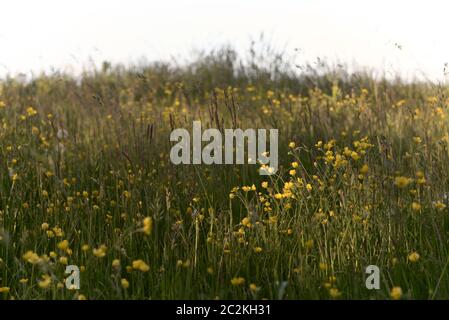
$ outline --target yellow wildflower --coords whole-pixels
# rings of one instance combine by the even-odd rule
[[[413,263],[417,262],[420,258],[420,256],[416,251],[411,253],[408,256],[408,260]]]
[[[118,259],[114,259],[112,263],[112,267],[117,268],[121,267],[120,266],[120,260]]]
[[[146,217],[143,221],[143,231],[146,235],[150,235],[152,233],[153,225],[153,221],[151,217]]]
[[[257,285],[253,283],[251,283],[249,287],[249,288],[252,292],[256,292],[259,290],[259,286],[258,288]]]
[[[32,107],[28,107],[26,110],[26,112],[29,117],[33,116],[37,114],[37,111]]]
[[[149,264],[148,266],[143,260],[139,259],[132,262],[132,268],[138,270],[143,271],[141,272],[146,272],[150,270]]]
[[[245,279],[242,277],[233,277],[235,278],[231,279],[231,284],[234,286],[239,286],[244,284],[245,283]]]
[[[129,288],[129,283],[127,279],[123,278],[121,280],[121,284],[122,288],[127,289]]]
[[[39,256],[35,253],[33,251],[29,250],[23,255],[23,259],[29,263],[34,264],[39,263],[41,260]]]
[[[409,185],[413,180],[413,179],[406,177],[402,176],[398,176],[397,178],[396,176],[394,183],[397,187],[402,188],[403,188]]]
[[[48,288],[51,284],[52,283],[52,279],[50,275],[46,274],[42,276],[42,280],[39,281],[38,284],[40,288],[44,289]]]
[[[446,207],[446,205],[440,201],[437,201],[434,205],[437,210],[441,211],[445,209]]]
[[[10,289],[9,287],[0,287],[0,293],[7,293],[11,290]]]
[[[390,295],[393,300],[397,300],[401,299],[402,295],[402,291],[401,287],[396,286],[392,288],[390,292]]]
[[[93,251],[94,256],[99,257],[97,258],[102,258],[106,255],[107,247],[104,245],[102,245],[98,248],[94,248]]]
[[[68,240],[64,240],[60,242],[57,245],[58,248],[62,250],[66,250],[69,246],[69,244]]]
[[[416,211],[420,211],[422,206],[418,203],[416,202],[412,202],[412,206],[411,204],[412,210]]]
[[[340,297],[341,296],[341,292],[336,288],[330,288],[329,290],[329,294],[331,298],[336,299]]]

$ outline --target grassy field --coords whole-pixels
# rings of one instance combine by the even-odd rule
[[[444,299],[449,297],[449,226],[448,87],[425,83],[375,80],[365,74],[351,75],[339,70],[320,73],[309,70],[300,77],[282,67],[282,62],[265,67],[255,64],[243,68],[232,50],[223,50],[182,67],[160,63],[138,68],[112,67],[105,63],[102,69],[77,79],[64,75],[40,76],[27,83],[11,78],[0,81],[0,299],[377,299]],[[170,162],[170,132],[176,128],[190,128],[193,120],[201,120],[204,127],[223,128],[279,128],[280,169],[276,175],[260,176],[257,165],[174,165]],[[64,283],[66,265],[77,265],[81,272],[80,290],[68,290]],[[376,264],[380,269],[380,290],[367,290],[365,267]]]

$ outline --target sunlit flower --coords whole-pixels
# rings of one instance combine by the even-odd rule
[[[242,225],[247,227],[251,227],[252,224],[251,223],[250,219],[247,217],[246,217],[242,219],[241,223]]]
[[[245,279],[242,277],[233,277],[235,278],[231,279],[231,284],[234,286],[239,286],[244,284],[245,283]]]
[[[394,183],[397,187],[402,188],[403,188],[409,185],[413,180],[413,179],[406,177],[402,176],[398,176],[397,178],[396,176]]]
[[[58,248],[62,250],[66,250],[69,246],[69,244],[68,240],[64,240],[60,242],[59,242],[57,246],[58,246]]]
[[[366,174],[368,172],[369,168],[370,167],[366,164],[365,164],[361,167],[360,172],[362,174]]]
[[[127,279],[123,278],[121,280],[121,284],[122,288],[127,289],[129,288],[129,283]]]
[[[37,111],[32,107],[28,107],[26,110],[26,112],[29,117],[33,116],[37,114]]]
[[[397,300],[401,299],[402,295],[402,291],[401,287],[396,286],[392,288],[390,292],[390,295],[393,300]]]
[[[445,209],[446,207],[446,206],[443,202],[439,201],[438,201],[434,203],[434,207],[438,210],[441,211]]]
[[[7,293],[11,290],[10,289],[9,287],[0,287],[0,293]]]
[[[336,299],[340,297],[341,296],[341,292],[336,288],[330,288],[328,291],[331,298]]]
[[[143,260],[139,259],[132,262],[132,268],[138,270],[143,271],[141,272],[146,272],[150,270],[149,264],[148,266]]]
[[[420,211],[422,206],[418,203],[416,202],[412,202],[412,210],[416,211]]]
[[[107,247],[104,245],[102,245],[98,248],[94,248],[93,251],[94,256],[99,257],[97,258],[102,258],[106,255]]]
[[[152,233],[153,225],[153,219],[150,217],[146,217],[143,221],[143,231],[146,235],[150,235]]]
[[[413,263],[417,262],[420,258],[420,256],[417,252],[413,252],[408,255],[408,260]]]
[[[120,266],[120,260],[118,259],[114,259],[112,262],[112,267],[117,268],[121,267]]]
[[[310,239],[305,242],[305,246],[308,250],[309,249],[313,248],[314,244],[314,240],[312,239]]]
[[[23,259],[29,263],[34,264],[41,262],[41,258],[34,252],[30,250],[23,255]]]
[[[255,247],[254,250],[255,253],[259,253],[263,251],[264,250],[260,247]]]
[[[50,275],[46,274],[45,273],[42,277],[42,280],[39,281],[38,284],[40,288],[44,289],[48,288],[51,284],[52,283],[52,279]]]
[[[260,289],[256,284],[252,283],[251,283],[249,287],[249,288],[252,292],[256,292],[260,290]]]
[[[66,257],[60,257],[59,259],[59,263],[64,264],[62,265],[67,265],[68,263],[68,258]]]

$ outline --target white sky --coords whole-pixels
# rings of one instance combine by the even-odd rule
[[[225,43],[233,44],[239,51],[248,48],[251,39],[264,32],[271,44],[293,54],[296,47],[301,49],[296,59],[297,65],[320,57],[333,61],[345,62],[352,66],[368,66],[387,72],[400,72],[406,76],[424,74],[432,80],[449,80],[443,73],[444,64],[449,62],[449,1],[440,0],[375,0],[217,0],[76,0],[0,0],[0,75],[23,73],[28,74],[55,69],[77,72],[92,65],[91,61],[98,65],[104,60],[126,63],[135,62],[144,57],[148,60],[168,59],[172,56],[188,57],[194,49],[210,49]]]

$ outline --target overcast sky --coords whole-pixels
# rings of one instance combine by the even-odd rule
[[[444,76],[444,64],[449,62],[449,2],[433,0],[419,1],[407,0],[277,0],[273,1],[257,0],[125,0],[79,0],[75,1],[47,0],[2,0],[0,7],[0,75],[35,72],[56,69],[77,72],[92,65],[91,61],[98,65],[104,60],[115,62],[132,63],[144,57],[148,60],[168,60],[171,56],[188,57],[194,49],[208,49],[217,47],[223,43],[232,43],[239,51],[247,48],[251,38],[257,38],[262,31],[271,44],[293,54],[296,47],[301,49],[296,59],[298,64],[314,60],[318,57],[347,63],[352,66],[367,66],[383,72],[395,73],[400,72],[405,76],[419,75],[423,73],[432,80],[449,80],[448,76]]]

